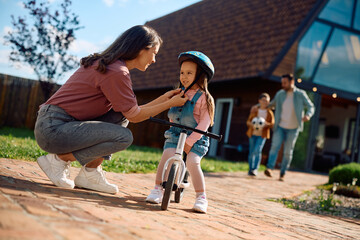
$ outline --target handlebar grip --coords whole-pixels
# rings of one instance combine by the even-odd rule
[[[214,133],[209,132],[208,131],[206,135],[210,137],[215,139],[220,142],[222,139],[222,135],[212,134]]]

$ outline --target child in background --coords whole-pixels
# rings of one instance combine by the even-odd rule
[[[259,97],[258,101],[260,106],[253,112],[249,116],[247,122],[248,130],[246,134],[249,138],[249,157],[248,155],[249,170],[248,175],[252,176],[256,176],[258,171],[259,166],[261,162],[262,154],[262,150],[266,140],[270,138],[270,128],[272,128],[274,124],[274,116],[272,110],[268,109],[267,107],[270,101],[270,96],[266,93],[262,93]],[[253,121],[256,117],[265,119],[264,127],[260,129],[256,129],[254,126]]]
[[[189,51],[180,54],[178,58],[180,67],[180,83],[184,89],[191,88],[185,94],[189,100],[181,107],[172,107],[167,114],[171,122],[177,123],[198,129],[203,131],[207,131],[208,127],[213,124],[215,107],[213,98],[210,94],[207,86],[214,74],[214,68],[209,58],[203,53],[195,51]],[[209,138],[198,133],[193,132],[188,134],[185,144],[184,151],[187,154],[186,165],[192,180],[196,194],[196,200],[192,210],[206,214],[208,205],[205,190],[205,182],[203,173],[200,164],[202,157],[207,153],[209,145]],[[165,162],[174,155],[181,129],[175,127],[171,127],[165,133],[165,141],[163,154],[157,170],[155,184],[154,188],[146,199],[147,202],[156,203],[161,203],[164,191],[162,184],[164,181],[162,174]],[[191,84],[195,81],[195,84]]]

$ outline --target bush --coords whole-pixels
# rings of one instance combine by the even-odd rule
[[[353,186],[346,186],[340,185],[340,187],[339,185],[334,193],[338,195],[342,195],[348,197],[356,198],[360,198],[360,192],[358,188],[359,187]]]
[[[329,184],[331,184],[335,182],[343,185],[352,184],[354,178],[358,179],[358,181],[356,181],[356,185],[360,186],[360,164],[358,163],[348,163],[350,164],[345,164],[339,165],[330,170],[329,175]]]

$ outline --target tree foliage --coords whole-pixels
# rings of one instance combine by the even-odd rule
[[[12,20],[12,29],[5,37],[5,43],[10,45],[12,49],[9,58],[12,63],[27,63],[35,72],[39,80],[43,81],[54,82],[62,76],[66,72],[78,67],[78,59],[73,55],[68,54],[69,46],[75,39],[75,32],[81,28],[78,16],[70,11],[71,0],[63,0],[60,5],[60,9],[51,10],[49,1],[41,1],[30,0],[22,2],[30,17],[30,21],[24,16],[17,17],[11,16]]]

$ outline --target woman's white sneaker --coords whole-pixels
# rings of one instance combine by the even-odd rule
[[[58,158],[57,155],[53,154],[47,154],[49,155],[42,156],[37,159],[37,162],[40,167],[47,176],[51,181],[54,184],[59,187],[67,188],[72,189],[74,188],[74,183],[75,182],[68,178],[70,178],[69,170],[71,162],[66,162]]]
[[[89,189],[93,190],[107,193],[114,194],[118,193],[118,187],[114,184],[109,183],[105,177],[105,171],[103,171],[101,165],[100,165],[93,171],[87,171],[85,166],[82,167],[78,175],[75,179],[75,184],[77,187]]]
[[[159,203],[162,201],[163,195],[164,190],[160,188],[154,188],[151,192],[146,199],[146,202],[158,204]]]
[[[201,195],[197,197],[196,200],[195,205],[194,203],[193,209],[194,211],[202,213],[206,213],[207,212],[208,202],[205,195]]]

